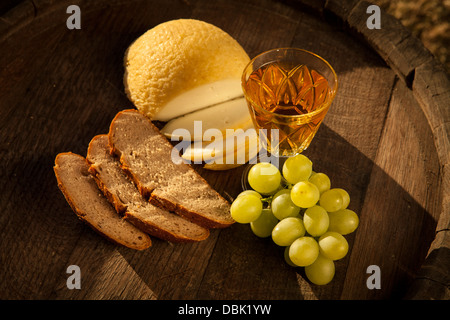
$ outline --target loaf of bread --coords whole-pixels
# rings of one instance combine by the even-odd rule
[[[86,159],[90,164],[89,170],[96,181],[99,187],[114,206],[119,213],[124,214],[124,218],[129,221],[143,231],[158,238],[174,242],[185,242],[200,241],[206,239],[209,234],[209,230],[204,228],[177,215],[155,206],[144,199],[135,186],[122,169],[119,162],[110,152],[107,135],[98,135],[93,138],[89,145]]]
[[[151,122],[148,118],[136,110],[125,110],[118,113],[111,124],[108,136],[111,150],[120,160],[122,168],[134,182],[143,197],[147,200],[156,205],[178,214],[206,228],[222,228],[235,223],[230,214],[230,204],[222,197],[190,166],[184,163],[177,164],[172,161],[172,153],[173,147],[170,143]]]
[[[93,177],[88,171],[89,165],[85,158],[79,155],[69,152],[58,154],[55,160],[54,170],[58,185],[69,204],[80,220],[84,221],[100,234],[113,242],[133,249],[142,250],[151,246],[151,240],[149,236],[138,228],[122,218],[103,195],[99,189]]]

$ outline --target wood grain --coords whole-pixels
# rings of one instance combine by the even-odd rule
[[[384,28],[375,31],[365,28],[367,2],[356,0],[334,1],[223,1],[190,0],[186,1],[95,1],[26,0],[2,15],[0,23],[0,151],[2,156],[0,180],[0,299],[380,299],[442,299],[449,296],[449,167],[449,77],[397,20],[383,14]],[[58,190],[52,168],[57,152],[72,151],[84,155],[89,142],[94,135],[107,132],[111,121],[118,111],[133,107],[123,92],[123,53],[133,40],[150,28],[164,21],[179,18],[196,18],[215,24],[238,40],[251,57],[273,47],[296,46],[318,53],[330,62],[337,71],[339,82],[338,94],[313,143],[304,153],[314,161],[315,170],[328,173],[334,186],[345,188],[351,195],[351,207],[360,217],[360,228],[348,237],[350,252],[345,258],[336,262],[336,277],[328,286],[314,286],[308,282],[302,269],[288,267],[283,261],[283,250],[268,239],[254,237],[247,225],[236,225],[223,230],[215,230],[206,241],[192,244],[174,244],[154,239],[152,248],[139,252],[113,245],[96,234],[77,219]],[[220,193],[231,200],[240,192],[243,167],[221,172],[194,167]],[[82,30],[67,30],[65,23],[68,4],[78,4],[82,11]],[[82,290],[69,290],[66,285],[68,265],[80,265],[82,276]],[[366,267],[374,264],[381,267],[381,290],[368,290]]]
[[[364,299],[401,297],[405,294],[400,289],[407,287],[422,263],[434,235],[439,211],[439,182],[435,178],[439,173],[439,163],[436,155],[429,151],[434,149],[431,131],[424,122],[420,128],[417,120],[423,117],[420,107],[413,99],[411,93],[402,82],[396,82],[381,140],[372,170],[369,184],[361,214],[361,224],[355,240],[348,272],[356,281],[345,281],[344,298],[351,298],[357,295]],[[372,290],[363,290],[355,284],[363,283],[367,277],[363,268],[372,265],[379,265],[382,271],[382,288],[379,293]],[[399,269],[403,271],[402,276],[393,276]],[[417,150],[413,155],[409,150]],[[414,182],[410,179],[414,176]],[[420,233],[420,237],[414,236]]]

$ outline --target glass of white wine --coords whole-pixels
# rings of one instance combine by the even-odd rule
[[[242,87],[253,123],[265,156],[261,158],[261,151],[259,161],[268,161],[287,172],[281,176],[281,183],[292,183],[312,173],[307,171],[308,162],[305,158],[297,157],[289,161],[285,164],[288,159],[300,154],[308,147],[324,119],[337,92],[338,83],[337,76],[334,70],[326,60],[314,53],[298,48],[277,48],[262,53],[253,58],[244,69],[241,80]],[[248,180],[251,170],[257,171],[252,165],[248,165],[242,176],[242,185],[244,189],[252,188]],[[261,173],[270,176],[270,166],[264,166]],[[266,189],[270,188],[271,182],[266,182]],[[302,170],[292,170],[294,166]],[[273,179],[277,179],[275,172]]]
[[[244,69],[241,80],[242,87],[253,123],[261,141],[266,144],[267,151],[276,156],[292,156],[300,153],[308,147],[327,113],[336,95],[338,86],[337,76],[334,70],[326,60],[311,52],[296,48],[280,48],[263,52],[252,59]]]

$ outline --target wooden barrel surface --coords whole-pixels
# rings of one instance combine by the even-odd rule
[[[416,38],[391,16],[381,12],[381,29],[368,29],[367,24],[369,2],[353,0],[339,1],[268,1],[144,0],[82,1],[26,0],[0,17],[0,133],[1,138],[0,229],[0,299],[400,299],[448,299],[450,250],[449,230],[450,212],[449,143],[450,121],[450,87],[448,75]],[[318,287],[306,280],[303,269],[289,267],[283,260],[283,250],[268,239],[256,238],[247,225],[236,224],[226,229],[214,230],[207,240],[192,244],[173,244],[155,239],[151,248],[140,251],[119,247],[103,239],[76,218],[57,186],[52,167],[57,153],[70,151],[84,155],[92,136],[107,132],[111,121],[118,111],[134,107],[124,94],[122,61],[125,50],[134,39],[159,23],[177,18],[192,18],[207,21],[225,30],[240,43],[251,57],[268,49],[291,46],[307,49],[325,58],[336,70],[339,80],[337,97],[311,145],[304,153],[313,160],[315,170],[328,173],[334,186],[347,189],[351,196],[350,208],[359,214],[360,227],[348,237],[350,251],[345,258],[336,262],[336,276],[330,284]],[[198,166],[197,170],[220,194],[233,199],[241,190],[241,176],[245,166],[226,171],[207,171]],[[73,3],[81,8],[81,29],[68,30],[66,9]],[[66,285],[69,265],[80,266],[82,289],[70,291]],[[380,289],[367,286],[371,266],[379,266]]]

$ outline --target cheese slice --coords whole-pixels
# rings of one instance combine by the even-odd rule
[[[211,135],[217,131],[224,135],[227,129],[232,129],[247,128],[251,127],[252,123],[245,98],[238,98],[190,113],[172,120],[167,123],[161,130],[163,134],[172,139],[180,140],[181,138],[185,139],[189,136],[191,141],[210,140],[209,136],[205,139],[205,133]],[[183,134],[180,134],[180,129],[185,129]]]
[[[202,85],[182,93],[171,100],[167,104],[163,106],[159,112],[154,115],[153,119],[166,122],[170,120],[195,111],[243,96],[240,79],[226,79]]]
[[[259,152],[259,145],[257,133],[252,124],[247,125],[249,126],[235,130],[230,130],[226,136],[217,136],[213,141],[195,141],[183,152],[182,157],[184,159],[196,163],[204,162],[227,163],[236,162],[236,155],[238,156],[237,160],[242,164],[250,159],[243,159],[247,148],[252,150],[257,148]],[[233,157],[227,159],[226,156]]]
[[[230,169],[238,167],[256,158],[262,146],[259,144],[258,137],[253,135],[243,144],[237,145],[237,149],[232,154],[228,153],[223,154],[209,161],[203,166],[205,169],[218,171]]]

